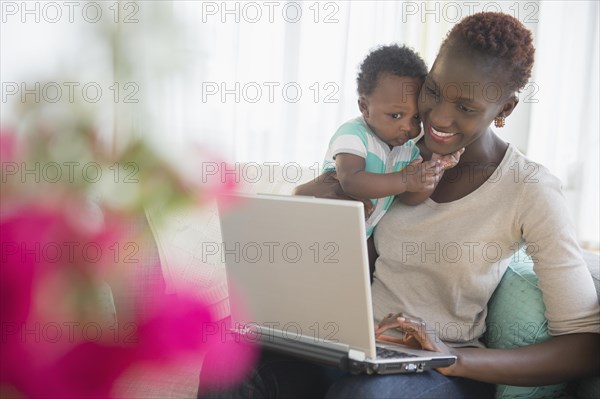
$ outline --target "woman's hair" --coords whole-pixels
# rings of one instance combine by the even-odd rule
[[[357,89],[359,95],[370,95],[376,86],[377,80],[381,74],[386,73],[401,77],[415,77],[424,79],[427,74],[427,68],[425,63],[419,55],[411,49],[405,46],[401,46],[393,45],[379,47],[368,54],[362,63],[357,78]]]
[[[534,50],[531,33],[522,23],[512,16],[507,14],[491,12],[484,12],[472,15],[465,18],[452,28],[440,48],[440,53],[445,49],[456,46],[469,48],[483,57],[494,61],[502,71],[506,71],[507,85],[509,89],[514,92],[523,88],[530,77],[534,61]]]

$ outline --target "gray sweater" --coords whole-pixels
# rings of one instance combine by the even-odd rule
[[[543,295],[550,335],[586,332],[600,332],[600,309],[593,282],[576,241],[574,227],[568,215],[566,203],[561,191],[561,182],[544,167],[525,158],[517,149],[510,145],[503,159],[491,177],[475,191],[458,200],[447,203],[437,203],[430,199],[416,206],[408,206],[396,201],[375,230],[375,245],[379,255],[372,287],[375,320],[379,321],[389,313],[401,312],[422,318],[427,324],[427,328],[435,331],[442,340],[453,346],[482,345],[478,340],[484,332],[488,301],[501,279],[513,255],[522,245],[526,245],[534,261],[534,267]]]

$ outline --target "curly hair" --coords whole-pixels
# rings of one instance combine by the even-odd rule
[[[492,12],[483,12],[466,17],[451,29],[440,48],[440,53],[447,48],[457,46],[464,46],[475,51],[485,58],[493,59],[506,74],[508,81],[507,85],[510,90],[515,91],[522,89],[530,78],[534,60],[535,49],[533,45],[532,34],[519,20],[508,14]]]
[[[424,79],[427,74],[427,68],[425,63],[419,55],[411,49],[405,46],[399,46],[395,44],[393,45],[379,47],[368,54],[362,63],[357,78],[357,90],[359,95],[371,95],[376,86],[378,77],[384,73],[390,73],[396,76],[403,77],[415,77]]]

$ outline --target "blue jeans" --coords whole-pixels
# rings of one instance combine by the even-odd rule
[[[481,399],[494,397],[494,385],[461,378],[443,376],[435,371],[428,371],[416,374],[386,375],[352,375],[334,367],[324,366],[273,352],[263,350],[256,368],[248,373],[245,381],[235,387],[207,390],[202,387],[202,371],[200,377],[200,387],[197,399],[222,398],[234,399],[265,398],[325,398],[329,399],[348,398],[418,398],[422,399],[437,398],[474,398]],[[211,367],[212,361],[219,361],[218,354],[214,357],[208,354],[203,363],[203,367]]]
[[[388,375],[351,375],[347,374],[335,381],[328,391],[326,398],[330,399],[345,398],[392,398],[423,399],[474,398],[493,398],[495,391],[494,385],[457,377],[447,377],[435,371],[431,370],[422,373],[414,374]]]

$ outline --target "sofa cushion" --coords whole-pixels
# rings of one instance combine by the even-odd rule
[[[595,399],[600,398],[600,376],[595,376],[575,381],[570,384],[569,390],[577,399]],[[584,259],[592,276],[599,299],[600,303],[600,255],[594,252],[584,251],[583,254]]]
[[[600,302],[600,254],[588,251],[583,251],[583,256],[585,260],[593,280],[597,293],[599,296],[599,304]]]
[[[487,329],[485,336],[486,342],[489,348],[510,349],[542,342],[550,338],[547,327],[547,321],[544,315],[545,309],[541,292],[537,286],[537,277],[533,271],[533,262],[523,251],[519,251],[514,256],[498,287],[494,293],[488,306],[488,313],[486,321]],[[496,391],[496,398],[546,398],[559,397],[562,393],[567,384],[561,384],[533,387],[524,387],[504,385],[498,385]]]

